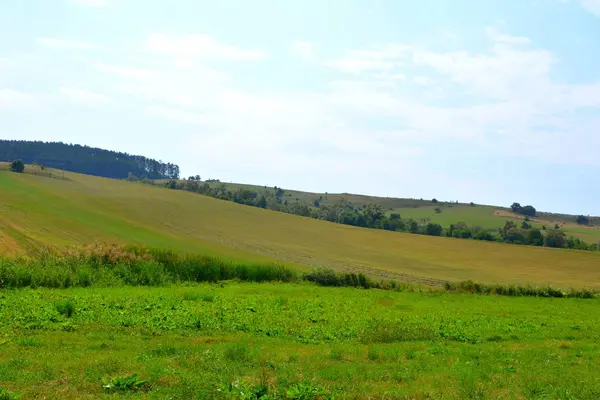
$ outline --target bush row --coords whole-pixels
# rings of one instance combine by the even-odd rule
[[[445,282],[443,288],[439,288],[440,291],[478,294],[483,295],[522,296],[541,297],[568,298],[575,298],[590,299],[595,298],[597,293],[591,289],[570,289],[565,291],[547,286],[546,287],[507,285],[487,285],[473,282],[469,280],[461,282]],[[342,273],[326,268],[318,268],[302,276],[304,279],[322,286],[374,288],[399,291],[408,290],[413,291],[419,288],[415,285],[405,283],[399,284],[394,281],[376,281],[362,274]],[[435,290],[433,287],[429,290]]]

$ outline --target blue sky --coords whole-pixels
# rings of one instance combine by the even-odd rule
[[[0,4],[0,137],[78,143],[145,155],[179,164],[184,175],[319,191],[360,193],[399,197],[433,198],[505,205],[517,201],[543,210],[600,215],[600,0],[419,0],[238,1],[162,0],[19,0]]]

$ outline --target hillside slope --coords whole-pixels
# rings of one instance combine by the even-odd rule
[[[447,228],[452,224],[463,222],[471,227],[476,226],[486,229],[498,229],[504,226],[506,220],[512,220],[520,224],[525,217],[511,212],[510,208],[498,206],[446,202],[440,201],[435,203],[430,200],[371,196],[346,193],[319,193],[285,189],[285,199],[289,201],[297,201],[313,206],[316,200],[322,206],[332,206],[341,202],[346,202],[355,207],[372,204],[381,206],[388,214],[398,213],[404,218],[413,219],[422,224],[430,222],[437,223]],[[572,215],[538,212],[537,217],[531,220],[531,225],[540,229],[545,226],[551,230],[556,224],[569,236],[573,236],[591,244],[600,243],[600,217],[590,217],[590,226],[579,225],[575,222],[578,216]],[[244,189],[262,193],[266,190],[273,190],[273,188],[255,185],[214,182],[209,185],[214,188],[223,185],[230,191]],[[438,207],[441,212],[435,212]]]
[[[320,265],[369,273],[374,276],[409,280],[422,277],[445,280],[461,280],[470,279],[481,282],[550,284],[558,286],[585,286],[600,287],[600,253],[538,248],[446,238],[439,238],[351,227],[236,204],[182,191],[174,191],[149,185],[67,173],[64,180],[0,171],[0,252],[5,253],[23,253],[33,250],[41,244],[63,246],[101,241],[138,244],[211,254],[230,259],[253,261],[277,260],[301,266]]]

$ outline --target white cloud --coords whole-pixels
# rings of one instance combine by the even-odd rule
[[[94,107],[106,105],[110,103],[110,99],[105,95],[77,88],[61,87],[59,90],[60,95],[72,102]]]
[[[403,58],[411,49],[411,47],[403,44],[391,44],[380,48],[361,50],[351,50],[347,51],[345,57],[328,61],[325,65],[343,72],[358,74],[371,71],[388,71],[396,67],[403,65]]]
[[[111,0],[70,0],[72,3],[85,6],[94,7],[103,7],[109,5],[111,2]]]
[[[594,14],[600,16],[600,0],[579,0],[583,8],[589,12]]]
[[[264,59],[267,55],[265,51],[261,50],[240,48],[218,42],[215,38],[209,35],[203,34],[173,35],[161,34],[154,34],[149,37],[145,46],[146,50],[153,53],[166,54],[185,59],[216,60],[245,61],[254,61]]]
[[[99,49],[100,47],[93,44],[82,41],[69,39],[45,38],[38,38],[37,40],[40,45],[47,48],[57,49],[64,50],[80,50],[95,49]]]
[[[513,36],[505,34],[500,33],[497,29],[492,27],[487,27],[486,32],[487,36],[494,41],[501,43],[522,44],[526,44],[530,43],[530,39],[525,37]]]
[[[313,60],[314,56],[314,44],[310,42],[302,41],[293,41],[291,50],[292,56],[296,57],[303,61],[309,61]]]
[[[562,162],[599,164],[596,155],[600,144],[589,139],[594,121],[574,118],[570,115],[582,107],[600,109],[600,85],[566,85],[553,82],[551,71],[558,59],[548,51],[529,47],[527,39],[487,30],[488,48],[481,52],[433,50],[424,46],[399,43],[346,51],[340,58],[327,62],[328,67],[340,72],[320,90],[267,92],[245,90],[235,84],[237,77],[207,66],[213,60],[255,60],[249,51],[233,45],[222,45],[213,38],[177,41],[170,35],[148,40],[138,49],[130,49],[136,56],[113,60],[114,64],[99,62],[92,65],[112,87],[111,98],[141,112],[147,117],[180,122],[173,126],[173,132],[189,132],[181,141],[185,152],[203,152],[195,168],[217,170],[232,169],[230,159],[238,160],[237,169],[251,169],[266,176],[272,172],[272,165],[280,165],[282,173],[303,172],[301,165],[343,172],[363,162],[366,173],[379,172],[386,173],[403,165],[417,165],[427,152],[446,152],[445,145],[465,143],[464,148],[483,156],[509,154]],[[584,149],[576,143],[587,143]]]

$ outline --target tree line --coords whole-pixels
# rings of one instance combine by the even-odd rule
[[[135,177],[153,179],[178,179],[180,172],[177,165],[126,153],[110,151],[86,146],[67,144],[60,142],[23,141],[0,140],[0,161],[12,162],[19,159],[25,164],[37,164],[47,167],[85,174],[110,178],[121,179],[129,177]]]
[[[244,188],[229,190],[225,184],[211,185],[207,181],[202,182],[198,175],[182,181],[170,180],[164,184],[167,188],[193,192],[236,203],[342,224],[360,227],[433,236],[486,241],[491,241],[532,246],[540,246],[556,248],[568,248],[593,251],[599,250],[599,245],[586,243],[577,238],[569,237],[557,226],[540,229],[532,226],[527,217],[520,225],[508,219],[502,229],[486,229],[479,226],[469,226],[463,222],[458,222],[445,228],[439,224],[430,222],[421,224],[417,220],[404,218],[398,213],[392,213],[388,215],[380,205],[372,204],[357,206],[343,200],[336,204],[330,205],[321,204],[322,197],[310,204],[286,198],[284,189],[276,187],[271,189],[266,187],[260,192]],[[535,207],[527,206],[520,209],[535,217]],[[218,180],[209,180],[213,183],[218,183]]]

